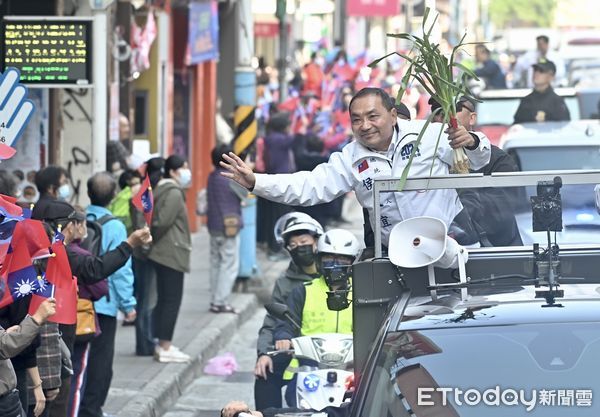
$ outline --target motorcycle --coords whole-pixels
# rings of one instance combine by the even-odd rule
[[[280,350],[269,352],[269,356],[284,353],[291,354],[301,362],[307,362],[311,365],[302,365],[294,369],[289,369],[297,374],[296,395],[297,407],[303,409],[321,410],[328,406],[340,406],[345,399],[347,391],[352,387],[354,382],[353,363],[353,340],[352,335],[333,333],[326,333],[307,336],[300,336],[292,339],[292,349],[283,351]],[[295,327],[300,328],[298,324],[293,321],[285,305],[273,303],[266,306],[267,310],[275,317],[290,321]]]

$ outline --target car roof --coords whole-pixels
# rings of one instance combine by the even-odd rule
[[[576,121],[563,122],[525,123],[512,126],[503,136],[500,141],[500,147],[503,149],[509,149],[517,147],[537,147],[560,146],[575,146],[600,145],[600,124],[598,120],[574,120]]]
[[[502,99],[521,98],[531,94],[533,90],[529,88],[522,88],[518,89],[502,89],[484,90],[479,94],[478,99],[485,101],[486,100]],[[570,96],[576,96],[576,89],[572,88],[555,88],[554,91],[557,95],[565,97]]]
[[[568,284],[560,287],[564,292],[564,297],[558,298],[553,306],[549,306],[545,298],[536,298],[535,287],[530,285],[521,287],[507,287],[501,292],[498,287],[486,294],[485,290],[478,295],[476,290],[467,300],[463,301],[453,296],[442,297],[435,301],[421,302],[424,300],[413,299],[404,311],[402,320],[395,330],[399,331],[465,327],[490,326],[499,326],[521,324],[573,322],[596,322],[600,320],[596,312],[600,305],[600,286],[596,284]]]

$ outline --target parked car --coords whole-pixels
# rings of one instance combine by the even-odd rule
[[[581,118],[584,119],[600,119],[600,69],[599,67],[597,77],[597,83],[593,87],[579,88],[577,90],[577,95],[579,103]]]
[[[521,99],[532,92],[530,89],[508,89],[504,90],[483,90],[478,98],[483,101],[478,103],[476,107],[477,115],[477,124],[476,129],[482,131],[490,140],[493,144],[497,145],[501,137],[513,123],[514,115],[518,108]],[[580,119],[579,103],[574,89],[570,88],[556,88],[555,92],[564,98],[570,113],[571,120],[576,120]]]

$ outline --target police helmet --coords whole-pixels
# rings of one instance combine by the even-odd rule
[[[323,229],[320,223],[306,213],[298,212],[292,212],[281,217],[276,223],[274,228],[274,232],[276,240],[279,244],[285,244],[288,239],[292,234],[296,234],[299,232],[305,232],[310,234],[317,238],[323,234]]]

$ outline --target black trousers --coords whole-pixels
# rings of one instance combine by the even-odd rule
[[[149,261],[133,257],[134,287],[137,304],[136,309],[137,315],[135,323],[136,333],[136,355],[143,356],[152,356],[154,352],[154,342],[152,318],[154,306],[152,293],[155,292],[156,283],[155,270],[154,266]]]
[[[156,272],[157,303],[153,312],[154,336],[163,341],[172,341],[175,327],[183,295],[184,273],[154,262],[152,262]]]
[[[102,407],[107,397],[109,390],[113,374],[112,366],[113,362],[117,321],[116,317],[99,314],[97,314],[101,331],[100,335],[92,340],[89,353],[87,373],[87,382],[85,390],[82,397],[78,417],[103,417]]]
[[[288,355],[280,354],[273,357],[273,373],[269,373],[267,379],[259,378],[255,378],[254,393],[256,410],[261,411],[268,408],[282,408],[282,399],[281,390],[283,386],[287,385],[290,381],[283,380],[283,374],[289,363],[291,358]]]

